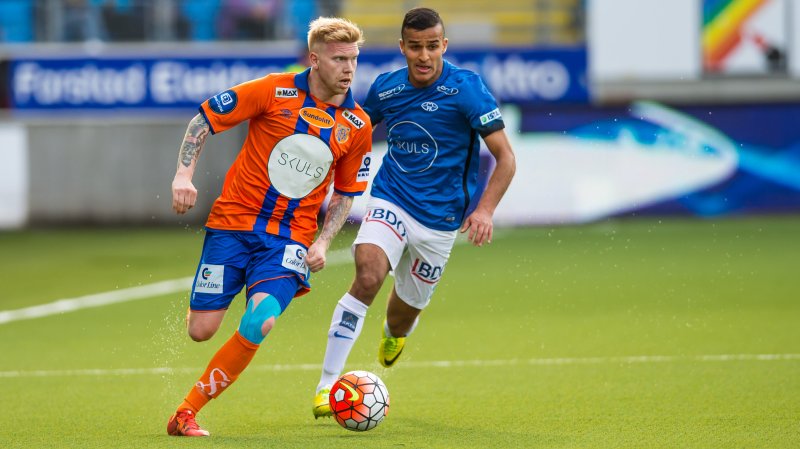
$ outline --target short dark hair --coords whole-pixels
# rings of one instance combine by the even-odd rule
[[[419,31],[434,27],[438,24],[441,24],[444,30],[444,24],[438,12],[432,9],[423,7],[416,7],[407,12],[402,23],[401,30],[401,38],[404,30],[408,28]]]

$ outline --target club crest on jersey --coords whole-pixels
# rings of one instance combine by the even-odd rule
[[[306,107],[301,109],[299,114],[302,119],[311,125],[322,129],[332,128],[335,120],[326,112],[320,109],[311,107]]]
[[[389,98],[398,94],[403,91],[405,85],[401,84],[393,88],[379,93],[378,96],[381,101]]]
[[[416,277],[426,283],[431,284],[436,284],[440,279],[444,268],[440,266],[434,266],[420,259],[415,259],[410,272]]]
[[[298,89],[294,88],[276,87],[276,91],[275,96],[278,98],[298,98]]]
[[[237,104],[238,100],[236,93],[232,90],[227,90],[212,97],[208,101],[208,107],[214,112],[218,114],[227,114],[234,110]]]
[[[351,123],[358,129],[360,129],[365,125],[364,121],[350,111],[345,109],[342,113],[342,116]]]
[[[501,118],[501,114],[499,110],[500,109],[495,108],[495,109],[481,116],[480,117],[481,124],[484,125],[496,119]]]
[[[425,102],[421,104],[422,109],[428,112],[432,112],[438,110],[438,106],[436,103],[432,102]]]
[[[349,139],[350,133],[350,128],[346,126],[341,124],[337,124],[335,135],[337,143],[345,143]]]
[[[452,88],[442,85],[441,85],[437,87],[437,91],[444,93],[446,95],[455,95],[459,93],[459,90],[456,88]]]

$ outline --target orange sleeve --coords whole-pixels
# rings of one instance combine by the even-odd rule
[[[334,188],[337,193],[349,196],[357,196],[362,194],[366,189],[371,175],[370,170],[372,159],[371,149],[372,147],[372,127],[369,119],[366,119],[364,128],[358,130],[357,137],[348,151],[342,158],[337,161],[334,173]]]
[[[266,111],[272,100],[275,90],[270,88],[274,83],[274,75],[267,76],[243,83],[226,90],[212,97],[200,105],[200,112],[209,124],[213,134],[218,133],[229,129]]]

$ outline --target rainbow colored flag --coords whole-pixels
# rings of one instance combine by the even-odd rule
[[[703,34],[702,38],[704,66],[711,71],[717,71],[726,58],[743,40],[743,25],[763,6],[771,0],[703,0]]]

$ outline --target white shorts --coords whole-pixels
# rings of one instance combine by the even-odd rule
[[[441,277],[450,254],[458,231],[438,231],[425,227],[409,215],[405,210],[390,202],[372,196],[367,205],[367,213],[363,220],[352,248],[354,253],[357,245],[364,243],[374,244],[384,251],[391,265],[395,281],[395,289],[399,297],[409,305],[418,309],[424,309],[429,303],[434,290]]]

